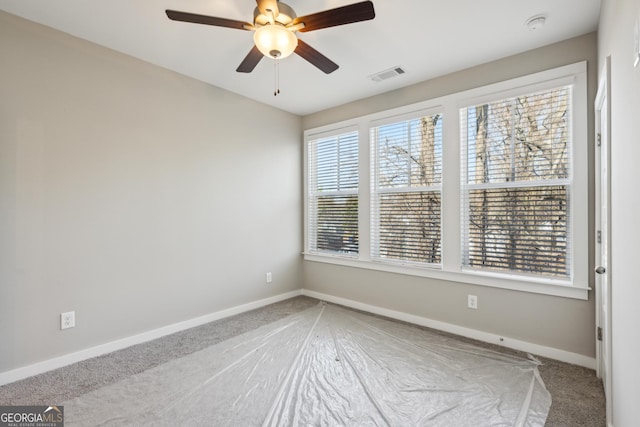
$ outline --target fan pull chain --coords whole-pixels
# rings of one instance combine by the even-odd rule
[[[274,61],[274,96],[276,96],[280,93],[279,82],[279,61],[275,60],[277,61]]]

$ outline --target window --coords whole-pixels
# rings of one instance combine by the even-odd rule
[[[305,261],[323,262],[436,279],[581,299],[588,299],[589,268],[588,141],[586,61],[361,117],[305,131]]]
[[[308,144],[309,197],[308,201],[310,245],[310,251],[340,254],[358,254],[358,132],[350,132],[344,134],[311,140]]]
[[[438,113],[402,121],[394,122],[372,128],[370,138],[375,158],[375,168],[373,188],[372,231],[372,258],[382,261],[416,262],[430,264],[439,264],[441,260],[441,194],[442,160],[442,114]]]
[[[571,272],[570,237],[571,213],[568,209],[571,190],[570,150],[571,86],[564,86],[543,91],[462,108],[460,112],[463,174],[462,183],[463,232],[463,256],[462,263],[464,267],[553,277],[568,278]]]

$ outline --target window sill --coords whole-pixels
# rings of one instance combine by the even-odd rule
[[[506,274],[490,273],[464,270],[460,271],[444,271],[438,268],[416,267],[389,264],[373,261],[368,261],[338,256],[303,253],[305,261],[324,263],[385,272],[408,275],[475,285],[484,286],[561,297],[584,300],[588,300],[590,288],[587,286],[573,285],[569,282],[550,279],[531,278]]]

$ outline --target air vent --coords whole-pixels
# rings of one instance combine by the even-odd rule
[[[379,82],[404,74],[405,70],[399,66],[379,72],[368,77],[375,82]]]

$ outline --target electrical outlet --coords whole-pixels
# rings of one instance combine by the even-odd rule
[[[272,281],[272,274],[271,272],[267,272],[266,275],[266,283],[271,283]]]
[[[75,327],[75,311],[73,311],[69,312],[61,313],[60,320],[60,326],[61,330],[62,330]]]
[[[468,308],[473,309],[477,309],[478,307],[478,297],[475,295],[468,294]]]

